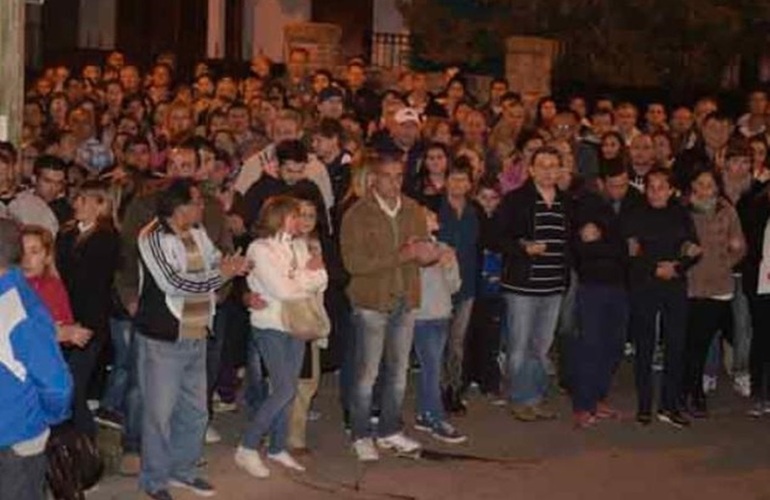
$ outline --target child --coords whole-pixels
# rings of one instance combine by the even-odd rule
[[[421,306],[416,315],[414,331],[414,348],[421,367],[418,384],[417,417],[415,426],[417,430],[429,432],[437,440],[454,444],[465,442],[467,438],[451,425],[446,419],[446,412],[441,398],[440,379],[443,358],[449,332],[452,309],[452,295],[459,290],[461,283],[458,263],[453,250],[445,244],[436,242],[440,249],[439,260],[421,269]],[[434,213],[426,209],[429,230],[435,233],[438,229],[438,220]]]
[[[499,181],[492,177],[487,177],[481,180],[476,197],[476,202],[480,209],[476,211],[479,217],[479,257],[480,261],[478,277],[477,296],[472,313],[469,332],[466,372],[469,383],[474,382],[478,384],[482,394],[495,398],[500,395],[500,385],[501,377],[498,357],[500,350],[501,328],[504,306],[500,289],[500,279],[502,268],[502,256],[495,249],[496,232],[495,217],[496,210],[501,200]]]
[[[22,247],[23,253],[21,266],[25,276],[30,285],[34,289],[48,309],[57,327],[57,339],[60,344],[68,344],[81,347],[89,342],[92,332],[75,324],[68,295],[55,267],[54,262],[54,238],[48,230],[40,226],[29,225],[22,228]]]

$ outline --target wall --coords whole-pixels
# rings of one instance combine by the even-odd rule
[[[252,45],[252,54],[264,53],[274,61],[281,63],[284,59],[283,49],[284,43],[283,29],[289,23],[310,21],[312,10],[312,0],[247,0],[245,5],[252,5],[251,17],[253,21],[251,33]]]
[[[117,0],[79,0],[79,14],[78,47],[82,48],[105,49],[115,49],[116,35]]]
[[[375,32],[386,33],[407,33],[408,29],[404,22],[404,19],[397,7],[396,0],[374,0],[373,5],[373,28]]]

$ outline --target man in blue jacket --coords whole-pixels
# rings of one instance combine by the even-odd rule
[[[17,225],[8,219],[0,219],[0,500],[41,500],[45,498],[44,489],[46,462],[44,451],[49,434],[49,427],[64,420],[69,416],[72,392],[72,380],[56,340],[55,326],[45,306],[29,286],[20,270],[14,266],[20,261],[20,234]]]

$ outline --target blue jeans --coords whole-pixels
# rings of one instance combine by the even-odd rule
[[[405,302],[401,301],[395,309],[388,313],[359,308],[355,309],[356,339],[356,377],[352,409],[352,436],[354,440],[371,436],[370,418],[373,401],[373,388],[380,372],[381,362],[383,367],[379,407],[381,412],[377,434],[383,438],[402,431],[401,415],[414,332],[414,311],[408,309]]]
[[[179,339],[175,342],[164,342],[137,335],[139,362],[139,381],[143,402],[140,487],[149,492],[167,488],[169,480],[191,481],[198,477],[196,463],[200,460],[208,417],[206,405],[206,340]]]
[[[101,402],[101,407],[111,410],[125,416],[126,412],[126,399],[129,389],[129,383],[132,360],[131,359],[131,351],[134,334],[131,320],[110,318],[110,333],[113,357],[112,368],[109,375]]]
[[[515,404],[524,405],[537,405],[543,400],[548,390],[549,380],[547,369],[548,361],[547,356],[553,341],[558,320],[562,295],[538,296],[530,296],[509,293],[505,295],[509,329],[507,360],[509,379],[510,400]]]
[[[46,457],[45,453],[24,457],[17,455],[12,448],[1,448],[0,453],[0,500],[43,500],[47,498],[45,491]]]
[[[260,407],[267,398],[269,391],[268,384],[264,372],[258,346],[253,336],[248,343],[248,349],[246,369],[246,385],[243,396],[247,412],[247,420],[253,419]]]
[[[440,388],[440,383],[442,360],[447,341],[450,324],[450,319],[437,319],[435,320],[416,320],[414,328],[414,349],[421,368],[419,373],[417,407],[418,415],[432,422],[442,421],[445,417]]]
[[[305,346],[304,342],[284,332],[276,330],[253,328],[252,333],[252,342],[256,343],[258,358],[252,354],[249,360],[250,365],[264,361],[270,381],[270,393],[257,410],[250,422],[242,442],[243,447],[254,450],[258,448],[264,436],[269,432],[270,436],[269,453],[276,454],[286,449],[288,430],[289,416],[296,393],[297,384],[302,366]]]
[[[573,378],[571,385],[573,410],[595,412],[596,404],[607,397],[615,367],[622,355],[629,310],[627,294],[624,288],[617,286],[594,284],[583,284],[578,287],[576,300],[580,329],[579,335],[574,339],[570,354]]]

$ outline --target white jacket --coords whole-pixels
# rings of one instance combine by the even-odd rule
[[[328,276],[325,270],[308,270],[306,266],[311,257],[306,241],[298,238],[293,238],[285,234],[279,234],[272,237],[255,240],[247,249],[247,257],[255,265],[246,279],[250,290],[260,295],[266,303],[266,307],[258,310],[254,309],[250,311],[251,325],[258,328],[286,331],[282,319],[282,301],[307,298],[324,291],[328,283]]]

